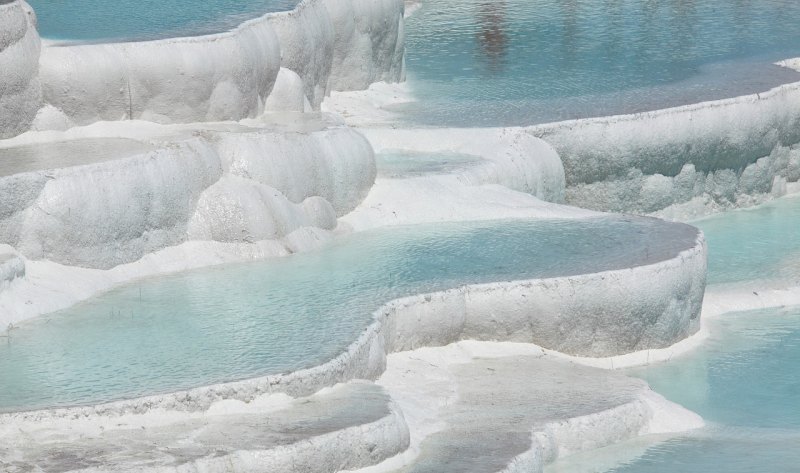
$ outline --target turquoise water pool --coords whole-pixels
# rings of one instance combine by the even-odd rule
[[[688,226],[641,218],[615,217],[572,220],[503,221],[400,227],[354,235],[323,250],[275,260],[207,269],[147,280],[121,288],[71,308],[18,325],[0,345],[0,411],[90,404],[269,374],[288,372],[322,363],[342,352],[371,321],[371,313],[384,303],[397,297],[457,287],[464,284],[577,274],[625,267],[665,259],[694,244],[697,230]]]
[[[48,39],[86,41],[121,40],[144,40],[183,36],[192,36],[227,31],[250,19],[258,17],[268,12],[292,10],[300,0],[216,0],[204,1],[182,0],[119,0],[115,1],[99,0],[27,0],[37,14],[41,36]]]
[[[660,394],[700,414],[709,424],[707,428],[642,449],[642,441],[624,444],[557,463],[550,468],[550,473],[595,472],[623,473],[710,472],[743,473],[761,472],[780,473],[800,471],[800,333],[800,308],[778,308],[769,310],[726,314],[710,322],[710,338],[694,351],[665,363],[629,370],[629,374],[643,378]],[[800,284],[800,197],[791,196],[756,207],[720,214],[691,223],[703,229],[708,245],[708,283],[746,283],[750,281],[778,281],[782,284]],[[593,468],[602,459],[629,458],[635,457],[611,469]]]
[[[437,126],[525,125],[571,118],[628,113],[763,91],[781,83],[800,80],[800,74],[770,64],[777,60],[800,55],[800,2],[777,0],[726,1],[712,0],[650,1],[634,0],[423,0],[421,8],[406,22],[408,81],[419,102],[398,107],[407,121]]]
[[[732,283],[756,280],[781,281],[800,285],[800,231],[797,226],[800,221],[800,196],[793,196],[773,201],[757,207],[728,212],[691,223],[704,231],[708,245],[708,284]]]
[[[656,391],[703,416],[710,425],[691,435],[677,438],[649,448],[638,458],[611,470],[615,473],[708,472],[746,473],[759,472],[783,473],[800,471],[800,369],[800,308],[730,314],[712,322],[712,337],[695,352],[667,363],[630,372],[649,382]]]

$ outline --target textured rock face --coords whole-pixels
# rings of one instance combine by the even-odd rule
[[[581,120],[531,127],[530,132],[554,146],[565,165],[567,203],[587,208],[610,211],[653,212],[698,198],[707,200],[711,206],[734,207],[756,195],[780,192],[782,183],[798,181],[800,174],[800,84],[788,84],[765,93],[638,114]]]
[[[281,66],[296,72],[303,79],[306,96],[316,110],[325,96],[332,90],[355,90],[367,88],[371,83],[381,81],[396,82],[403,78],[404,33],[403,26],[403,2],[396,0],[313,0],[304,2],[294,11],[267,16],[281,43]]]
[[[40,40],[35,28],[35,17],[29,6],[24,1],[14,1],[10,2],[0,2],[0,138],[7,138],[27,130],[41,104],[41,91],[38,78],[39,66]]]
[[[0,177],[0,195],[8,196],[0,201],[0,241],[11,245],[29,259],[46,259],[64,264],[104,269],[137,260],[146,254],[190,240],[209,240],[232,243],[279,239],[302,227],[333,229],[339,216],[349,212],[363,200],[375,179],[374,155],[366,139],[350,128],[330,128],[307,133],[291,133],[264,131],[208,132],[205,137],[186,138],[145,151],[135,142],[129,146],[135,151],[123,158],[118,149],[94,162],[61,169],[30,169]],[[8,156],[24,150],[33,156],[30,146],[4,150]]]
[[[269,14],[243,24],[231,32],[213,35],[142,42],[47,47],[42,51],[41,76],[45,103],[59,110],[76,125],[105,120],[140,119],[162,123],[182,123],[252,118],[266,110],[302,111],[307,107],[318,109],[323,98],[331,91],[364,88],[376,80],[396,81],[402,78],[403,51],[403,3],[398,0],[307,0],[290,12]]]
[[[142,119],[163,123],[229,120],[255,116],[263,110],[263,102],[273,87],[279,70],[280,54],[278,42],[270,26],[263,21],[243,25],[233,32],[205,37],[170,39],[160,41],[53,47],[43,50],[41,74],[45,101],[59,109],[78,125],[101,120]]]

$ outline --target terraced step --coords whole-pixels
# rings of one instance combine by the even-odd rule
[[[292,399],[285,396],[262,397],[248,404],[237,401],[223,401],[202,414],[157,411],[143,415],[116,417],[92,417],[25,422],[0,427],[0,470],[6,473],[38,472],[45,473],[90,472],[108,471],[113,472],[231,471],[244,472],[329,472],[374,464],[405,449],[408,444],[408,431],[402,416],[383,389],[371,383],[355,382],[335,387],[306,398]]]
[[[375,470],[409,473],[479,473],[540,471],[547,462],[572,453],[597,448],[644,434],[677,431],[702,426],[702,419],[652,392],[645,382],[611,371],[592,368],[550,358],[534,345],[463,342],[441,348],[426,348],[390,356],[387,371],[378,381],[396,398],[406,414],[412,436],[412,451],[406,454],[406,464],[402,466],[398,456]]]

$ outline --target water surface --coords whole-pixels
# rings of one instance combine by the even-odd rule
[[[287,11],[293,9],[300,0],[114,0],[27,0],[36,12],[39,24],[38,28],[42,37],[55,40],[71,40],[89,42],[131,40],[147,40],[183,36],[192,36],[222,32],[232,29],[247,20],[259,17],[268,12]]]
[[[711,339],[695,352],[669,363],[633,370],[632,374],[644,378],[656,391],[703,416],[711,426],[692,435],[678,438],[652,447],[637,459],[609,471],[616,473],[707,472],[749,473],[759,471],[775,473],[800,471],[800,369],[800,308],[729,314],[713,322]]]
[[[524,125],[573,118],[634,112],[764,91],[778,84],[800,80],[800,74],[770,64],[777,60],[800,55],[800,3],[793,0],[650,0],[423,0],[421,7],[406,23],[408,83],[420,102],[398,107],[407,121],[436,126]]]
[[[704,231],[708,245],[708,283],[736,283],[757,280],[780,281],[786,284],[800,285],[800,229],[797,224],[800,220],[800,196],[790,196],[752,208],[737,210],[715,215],[692,223]]]
[[[627,370],[627,374],[639,377],[647,381],[655,391],[703,416],[708,426],[667,440],[645,437],[559,460],[546,469],[546,473],[706,473],[710,472],[743,473],[763,472],[776,473],[795,473],[800,471],[800,410],[797,405],[800,392],[800,370],[796,369],[800,361],[800,308],[783,308],[728,314],[711,322],[712,335],[703,345],[694,351],[665,363]]]
[[[91,404],[276,373],[285,373],[323,363],[342,352],[371,321],[371,313],[384,303],[398,297],[458,287],[465,284],[581,274],[660,261],[694,245],[696,228],[645,218],[613,217],[576,220],[499,221],[398,227],[352,235],[324,249],[287,258],[199,270],[141,281],[118,289],[69,309],[22,323],[0,341],[0,411]]]

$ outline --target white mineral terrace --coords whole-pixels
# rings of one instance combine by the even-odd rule
[[[624,211],[680,220],[761,202],[797,190],[800,177],[800,83],[788,84],[764,93],[632,115],[597,118],[517,128],[397,128],[390,105],[415,100],[404,81],[404,18],[420,5],[399,0],[303,0],[293,11],[266,14],[223,34],[127,43],[65,44],[39,40],[34,11],[22,0],[0,0],[0,343],[11,343],[18,327],[131,283],[224,264],[321,254],[343,239],[400,226],[509,219],[586,221]],[[682,223],[666,223],[682,246],[639,258],[635,263],[591,272],[462,284],[381,302],[361,331],[333,357],[305,369],[85,405],[0,410],[0,472],[20,472],[531,472],[559,458],[651,434],[671,435],[704,426],[703,419],[615,369],[667,360],[703,342],[708,319],[730,311],[800,304],[800,287],[720,285],[706,289],[706,243],[702,232]],[[450,155],[447,165],[393,172],[381,170],[381,155]],[[0,372],[0,385],[14,382],[13,374]],[[798,59],[780,64],[797,70]]]

